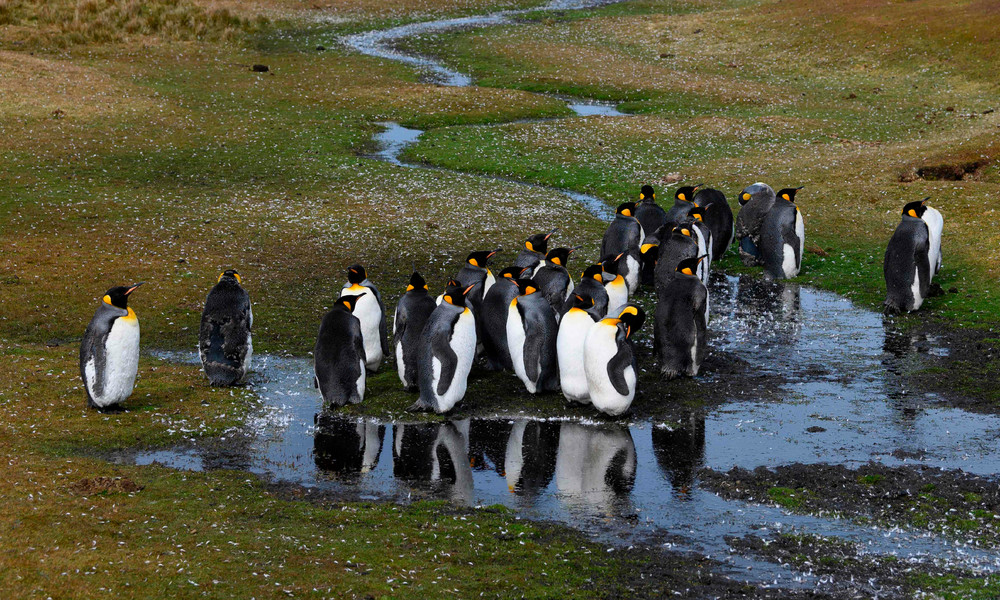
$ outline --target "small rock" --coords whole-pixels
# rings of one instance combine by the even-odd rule
[[[959,292],[957,291],[959,291],[957,287],[951,287],[948,289],[948,293],[954,294]]]
[[[806,429],[806,432],[811,433],[825,432],[827,430],[823,427],[819,426],[811,426]]]
[[[660,53],[658,58],[673,58],[676,56],[672,53]]]
[[[699,34],[704,30],[700,28],[693,31],[693,34]]]
[[[251,68],[252,73],[253,72],[269,72],[269,68],[267,65],[259,64],[254,64]]]
[[[65,112],[61,109],[56,109],[51,112],[51,114],[52,118],[56,119],[60,119],[65,117]]]
[[[945,108],[945,111],[950,112],[952,112],[956,109],[952,106],[949,106]]]
[[[982,114],[990,114],[994,112],[994,109],[990,108],[992,109],[988,109],[982,112]]]
[[[847,99],[856,99],[857,97],[857,95],[856,94],[852,92],[845,97]]]
[[[316,51],[321,52],[325,51],[326,49],[324,46],[320,45],[315,47]]]

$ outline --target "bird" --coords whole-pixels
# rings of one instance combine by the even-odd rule
[[[618,416],[629,408],[635,396],[637,384],[637,369],[634,351],[630,338],[642,325],[645,319],[645,312],[638,305],[630,304],[623,307],[616,317],[608,317],[596,323],[588,332],[584,344],[584,365],[591,402],[596,409],[611,416]]]
[[[80,369],[89,405],[103,411],[124,402],[132,393],[138,368],[140,330],[136,313],[127,305],[128,297],[145,281],[129,286],[119,286],[110,288],[103,297],[84,334],[80,350]]]
[[[634,215],[636,202],[621,203],[617,208],[615,217],[606,229],[602,240],[601,251],[601,256],[617,255],[635,247],[637,251],[643,242],[644,232],[642,227]]]
[[[700,187],[693,199],[695,205],[701,209],[703,216],[701,220],[711,229],[713,242],[708,262],[721,259],[732,243],[735,236],[734,218],[732,210],[726,199],[725,194],[718,190],[706,187]]]
[[[500,272],[496,282],[485,295],[482,305],[482,316],[477,316],[477,320],[482,320],[481,330],[482,334],[481,342],[484,348],[485,365],[488,370],[495,371],[504,369],[513,370],[507,344],[506,325],[510,301],[514,299],[519,293],[516,280],[528,271],[528,267],[508,267]]]
[[[476,319],[477,331],[477,356],[481,355],[484,350],[482,346],[483,333],[482,329],[483,322],[481,318],[482,304],[485,293],[495,282],[495,277],[488,267],[488,262],[501,248],[491,251],[477,251],[469,254],[465,263],[454,279],[462,288],[472,285],[472,289],[466,296],[466,304],[473,312]]]
[[[775,203],[776,195],[773,189],[767,184],[759,182],[742,189],[738,197],[738,202],[741,207],[737,215],[734,226],[734,234],[739,243],[739,255],[745,266],[753,266],[762,264],[758,247],[761,227],[766,216]]]
[[[667,220],[667,212],[655,202],[655,192],[652,186],[648,185],[643,185],[639,195],[639,201],[636,206],[635,211],[635,217],[639,222],[643,230],[647,235],[662,226]]]
[[[585,269],[581,276],[580,283],[574,288],[574,294],[586,295],[593,299],[594,303],[593,309],[602,319],[608,310],[609,296],[604,284],[604,264],[600,262],[589,266]],[[572,300],[570,297],[563,305],[561,312],[564,314],[572,308]]]
[[[698,206],[696,206],[689,211],[688,216],[683,225],[691,230],[698,244],[697,255],[706,255],[706,259],[700,262],[698,274],[707,287],[709,283],[710,266],[713,259],[713,233],[707,224],[703,222],[704,209]]]
[[[360,403],[363,399],[366,387],[366,357],[363,333],[360,321],[354,313],[360,300],[365,296],[360,294],[344,294],[339,297],[332,308],[322,319],[314,349],[314,384],[320,391],[326,406],[335,407]]]
[[[580,248],[578,246],[573,248],[555,248],[547,253],[545,261],[538,266],[531,278],[535,280],[541,292],[556,313],[557,321],[561,314],[561,308],[573,291],[575,285],[566,267],[570,254]]]
[[[605,315],[595,313],[593,298],[582,294],[573,294],[571,298],[571,306],[559,323],[556,345],[559,370],[560,388],[566,399],[572,403],[589,404],[589,390],[584,365],[584,344],[587,335],[593,325]]]
[[[759,246],[760,258],[764,268],[765,278],[772,279],[791,279],[798,275],[801,265],[805,234],[803,217],[795,202],[796,193],[800,188],[786,188],[779,191],[774,204],[767,214],[761,226]]]
[[[898,312],[918,310],[927,297],[934,274],[935,258],[932,254],[931,235],[929,226],[924,217],[929,208],[925,204],[928,198],[921,201],[910,202],[904,206],[900,222],[897,226],[889,242],[885,253],[883,269],[887,290],[887,295],[884,305],[886,314]]]
[[[393,324],[393,341],[395,352],[397,371],[404,388],[408,391],[417,390],[417,359],[422,331],[427,320],[436,306],[435,300],[429,293],[429,286],[419,272],[415,271],[411,275],[406,290],[396,306]]]
[[[408,410],[413,411],[433,411],[439,414],[450,411],[465,395],[469,374],[476,352],[476,333],[475,318],[472,312],[466,305],[465,298],[473,286],[462,287],[455,285],[448,287],[443,295],[443,300],[432,312],[421,335],[418,363],[418,382],[420,397]]]
[[[539,292],[537,284],[534,279],[517,279],[519,295],[510,302],[506,326],[508,347],[514,371],[529,393],[534,394],[552,391],[558,388],[558,364],[556,352],[556,340],[558,328],[554,312],[545,297]]]
[[[389,352],[387,336],[386,311],[379,292],[372,282],[368,280],[365,267],[359,264],[355,264],[348,268],[348,283],[343,286],[341,295],[351,294],[361,296],[354,308],[354,315],[359,319],[364,340],[365,350],[367,359],[366,368],[373,373],[377,372],[385,355]]]
[[[661,230],[660,234],[661,238],[655,271],[655,287],[658,292],[662,286],[673,278],[678,264],[684,259],[698,256],[698,243],[690,227],[678,226],[667,234]]]
[[[678,225],[687,215],[690,210],[695,207],[694,198],[697,191],[703,184],[698,184],[693,186],[684,186],[677,189],[674,196],[675,204],[666,212],[666,220],[664,224],[669,226],[669,230]]]
[[[676,267],[675,275],[665,284],[657,286],[657,302],[655,312],[654,347],[659,359],[661,376],[668,380],[684,375],[691,376],[697,375],[705,355],[707,326],[708,290],[697,274],[698,265],[707,255],[683,259]]]
[[[626,254],[624,252],[612,257],[606,257],[603,262],[605,276],[610,275],[611,279],[605,282],[604,286],[608,296],[608,302],[606,315],[617,314],[621,307],[628,302],[629,294],[628,285],[624,276],[621,272],[626,263]],[[638,275],[637,270],[638,266],[636,265],[636,276]]]
[[[556,233],[559,229],[555,228],[549,232],[544,234],[540,233],[529,236],[524,243],[524,248],[519,252],[512,266],[526,267],[530,268],[532,272],[545,257],[547,250],[547,244],[552,235]]]
[[[217,282],[208,295],[202,315],[199,333],[199,353],[205,374],[212,386],[230,386],[242,382],[250,369],[253,348],[252,335],[253,316],[249,295],[243,287],[241,275],[235,269],[228,269],[219,275]]]

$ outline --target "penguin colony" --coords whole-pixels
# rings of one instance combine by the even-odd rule
[[[679,187],[669,211],[658,206],[652,186],[642,186],[638,201],[620,204],[602,239],[600,258],[586,266],[576,284],[566,265],[578,247],[547,248],[557,229],[529,236],[512,265],[494,275],[488,263],[500,250],[470,252],[462,269],[435,300],[425,279],[415,271],[395,309],[390,353],[385,303],[362,265],[351,265],[337,302],[321,321],[314,350],[315,384],[328,408],[358,403],[364,399],[367,374],[377,372],[386,356],[393,353],[403,389],[420,394],[409,410],[448,412],[464,398],[470,371],[477,360],[489,371],[512,371],[531,394],[561,391],[568,402],[590,406],[612,417],[627,412],[636,394],[638,371],[633,337],[647,319],[644,310],[630,300],[644,285],[655,290],[654,349],[663,379],[697,376],[705,356],[710,312],[708,284],[711,266],[735,243],[744,265],[762,267],[766,280],[793,279],[800,272],[806,228],[795,198],[801,187],[775,190],[762,182],[743,188],[738,197],[740,209],[735,219],[723,192],[699,185]],[[80,370],[89,404],[101,410],[114,408],[130,397],[138,370],[139,322],[127,299],[141,284],[108,289],[84,334],[80,352]],[[199,333],[199,355],[210,384],[224,387],[243,383],[251,367],[253,316],[249,297],[236,270],[223,271],[207,297]],[[941,270],[942,215],[923,201],[908,203],[885,252],[886,313],[918,310],[931,291],[933,277]]]

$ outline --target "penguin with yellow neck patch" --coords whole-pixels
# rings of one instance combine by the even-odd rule
[[[536,282],[531,279],[519,279],[517,283],[519,295],[510,302],[506,327],[508,347],[514,371],[524,384],[530,394],[542,393],[558,389],[558,365],[556,347],[558,327],[554,312],[545,297],[540,293]]]
[[[340,295],[356,295],[361,296],[354,309],[354,314],[360,322],[362,334],[364,338],[365,350],[367,359],[366,366],[369,371],[373,373],[377,372],[383,359],[389,352],[387,333],[386,311],[378,290],[372,282],[368,280],[365,267],[359,264],[355,264],[348,268],[348,282],[343,287]]]
[[[533,272],[540,262],[544,260],[547,253],[547,244],[550,239],[559,229],[552,229],[550,232],[535,234],[528,237],[524,244],[524,248],[520,251],[512,266],[522,267],[526,267],[530,269],[529,274]]]
[[[635,216],[636,202],[627,202],[619,205],[616,210],[616,215],[605,231],[602,241],[601,256],[617,255],[633,248],[637,250],[641,245],[645,236],[644,230]]]
[[[602,261],[604,269],[605,276],[610,275],[610,280],[606,280],[604,287],[607,292],[608,298],[608,303],[606,316],[617,314],[628,301],[629,297],[629,287],[625,277],[621,271],[626,264],[627,253],[623,252],[615,256],[611,256],[607,257]]]
[[[572,248],[557,248],[549,251],[546,256],[546,260],[536,269],[534,274],[531,278],[535,280],[539,287],[540,291],[553,308],[558,320],[563,305],[570,297],[574,289],[575,285],[566,267],[570,255],[580,247]]]
[[[120,286],[109,289],[102,299],[84,334],[80,350],[80,369],[89,405],[103,411],[124,402],[132,393],[138,367],[140,330],[136,314],[127,304],[128,298],[143,282],[130,286]]]
[[[473,286],[462,287],[454,285],[448,287],[442,297],[442,301],[434,310],[428,319],[421,336],[418,360],[418,383],[421,397],[407,410],[416,411],[433,411],[439,414],[450,411],[465,396],[468,378],[476,353],[476,318],[466,304],[465,298]]]
[[[637,385],[637,366],[631,338],[644,322],[646,314],[640,307],[630,304],[623,307],[616,317],[608,317],[594,324],[588,332],[584,344],[584,365],[588,386],[590,402],[600,411],[611,416],[617,416],[628,410],[635,396]]]
[[[884,257],[884,274],[887,290],[887,295],[884,305],[886,314],[918,310],[928,296],[936,265],[936,257],[932,257],[931,233],[924,216],[928,209],[925,204],[926,200],[907,203],[903,209],[901,219],[888,244]]]
[[[417,360],[420,338],[426,322],[436,306],[435,300],[429,293],[429,287],[419,272],[413,271],[405,292],[397,304],[393,324],[393,343],[395,350],[397,371],[404,388],[408,391],[417,390]]]
[[[483,301],[481,318],[477,316],[477,322],[480,318],[483,322],[481,327],[483,350],[487,369],[492,371],[507,370],[513,370],[506,339],[506,325],[509,304],[519,293],[516,281],[529,271],[527,267],[508,267],[500,272],[497,281],[486,294]]]
[[[761,226],[759,246],[760,257],[764,270],[765,278],[774,280],[781,279],[790,279],[796,277],[800,271],[804,245],[805,233],[804,222],[801,212],[795,202],[797,192],[803,188],[786,188],[779,191],[774,204],[767,214]]]
[[[694,197],[698,190],[703,184],[699,184],[692,186],[684,186],[677,189],[674,195],[674,205],[667,211],[665,224],[669,225],[670,229],[676,226],[686,218],[690,209],[695,208]]]
[[[659,358],[661,375],[668,380],[683,376],[696,376],[703,361],[706,347],[708,290],[697,274],[698,266],[707,256],[685,258],[677,265],[674,276],[664,285],[657,287],[657,303],[655,313],[654,348]]]
[[[644,185],[641,189],[638,202],[635,209],[635,217],[639,222],[647,236],[661,227],[667,220],[667,212],[655,202],[656,195],[652,186],[648,185]]]
[[[354,313],[363,294],[343,294],[338,298],[333,307],[322,319],[314,349],[314,359],[315,385],[319,390],[327,407],[337,407],[360,403],[363,399],[366,387],[367,362],[362,327],[360,321]]]
[[[665,239],[661,238],[655,273],[655,288],[659,294],[662,287],[670,282],[673,278],[678,264],[683,260],[699,256],[697,239],[691,227],[682,225],[674,228],[667,235]]]
[[[703,216],[701,220],[707,225],[712,234],[712,245],[710,252],[709,260],[718,260],[722,258],[732,243],[735,237],[734,216],[724,193],[718,190],[707,187],[699,187],[693,199],[695,205],[701,209]]]
[[[242,382],[249,371],[252,357],[252,331],[253,317],[249,295],[242,286],[242,278],[236,270],[230,269],[220,274],[217,283],[208,294],[202,316],[199,333],[199,355],[206,375],[213,386],[231,386]]]
[[[698,205],[690,210],[687,217],[682,225],[689,228],[692,232],[698,244],[697,255],[705,255],[706,259],[699,264],[699,276],[707,287],[709,283],[710,266],[713,259],[713,233],[708,225],[704,221],[704,209]]]
[[[589,390],[584,365],[584,345],[587,335],[594,324],[604,317],[603,313],[598,314],[593,311],[594,303],[593,298],[576,292],[570,299],[572,306],[560,320],[556,343],[561,390],[565,398],[572,403],[589,404]]]
[[[738,196],[738,202],[740,206],[734,225],[734,235],[739,244],[739,255],[745,266],[753,266],[761,264],[760,252],[758,248],[761,227],[766,216],[775,203],[776,197],[774,190],[767,184],[758,182],[744,188]]]
[[[597,263],[590,266],[582,273],[580,281],[574,289],[574,294],[584,295],[592,299],[594,304],[592,309],[599,318],[603,318],[607,314],[609,299],[608,292],[605,287],[604,278],[604,263]],[[564,314],[572,308],[573,300],[572,296],[565,301],[560,312]]]

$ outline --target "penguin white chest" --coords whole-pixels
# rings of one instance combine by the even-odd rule
[[[596,408],[612,416],[616,416],[628,409],[634,397],[636,386],[636,373],[631,365],[626,367],[623,374],[627,389],[627,394],[620,394],[611,381],[608,365],[618,352],[616,337],[618,329],[616,325],[602,321],[591,328],[586,337],[584,353],[585,368],[591,401]]]
[[[615,279],[605,285],[608,296],[607,316],[617,316],[622,306],[626,304],[629,298],[627,284],[622,276],[618,275]]]
[[[515,300],[509,304],[506,331],[509,352],[515,373],[525,384],[530,393],[535,393],[535,383],[529,380],[524,362],[524,347],[526,335],[522,319]]]
[[[796,208],[795,228],[795,232],[798,242],[798,257],[797,261],[794,249],[790,244],[784,244],[783,253],[783,261],[782,266],[786,278],[792,278],[798,275],[801,265],[801,261],[804,250],[804,222],[800,211]]]
[[[483,287],[483,297],[496,282],[495,277],[491,271],[492,270],[487,269],[487,275]]]
[[[471,310],[466,308],[458,317],[453,329],[449,344],[456,357],[455,375],[444,393],[438,396],[438,412],[448,412],[459,401],[464,397],[467,387],[467,380],[476,351],[476,336],[475,319]],[[441,364],[439,357],[434,357],[432,361],[433,375],[433,388],[436,394],[440,380]]]
[[[382,312],[377,300],[368,288],[361,286],[353,286],[349,288],[344,288],[341,295],[348,294],[360,294],[361,296],[357,301],[353,313],[359,320],[361,328],[367,368],[373,370],[378,368],[383,358],[382,348],[379,331],[382,316]]]
[[[565,397],[570,400],[583,403],[589,403],[589,391],[584,362],[584,346],[587,335],[594,324],[592,317],[580,308],[571,308],[560,322],[557,338],[557,352],[561,389]]]
[[[100,407],[105,407],[122,402],[128,398],[133,390],[138,367],[140,331],[137,319],[131,311],[129,316],[115,319],[105,342],[105,366],[103,380],[103,388],[100,394],[93,394],[96,381],[96,373],[93,357],[86,365],[88,383],[94,403]]]
[[[631,294],[636,292],[639,286],[640,264],[638,260],[631,255],[627,255],[626,259],[628,275],[626,279],[627,288],[627,292]]]
[[[940,270],[942,263],[941,242],[943,230],[943,218],[939,211],[931,207],[928,207],[921,218],[928,226],[929,246],[929,250],[928,254],[931,271],[931,279]]]

